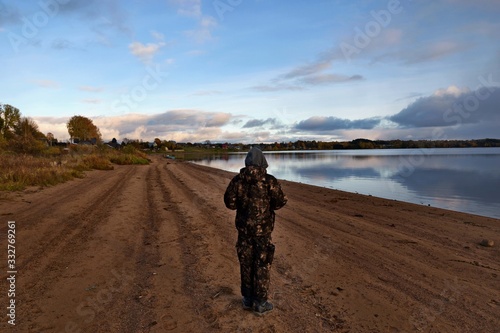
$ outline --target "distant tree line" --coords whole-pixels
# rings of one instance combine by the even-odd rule
[[[304,141],[300,140],[293,142],[284,143],[264,144],[263,148],[267,150],[288,149],[295,149],[302,150],[306,149],[311,150],[354,149],[388,149],[421,148],[457,148],[480,147],[500,147],[500,139],[457,140],[372,140],[359,138],[351,141],[332,141],[328,142],[320,141]]]
[[[372,140],[360,138],[350,141],[318,141],[314,140],[310,141],[298,140],[296,141],[252,144],[230,143],[176,143],[180,147],[194,147],[212,149],[246,150],[253,146],[258,146],[263,150],[269,151],[288,150],[332,150],[355,149],[395,149],[418,148],[460,148],[483,147],[500,147],[500,139],[492,139],[488,138],[484,139],[468,140]]]

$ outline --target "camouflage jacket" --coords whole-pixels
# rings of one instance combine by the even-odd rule
[[[274,176],[267,174],[265,168],[250,166],[240,170],[240,173],[233,178],[227,188],[224,196],[224,200],[226,207],[233,210],[237,210],[235,223],[236,227],[239,232],[249,236],[263,236],[270,235],[274,227],[275,215],[274,211],[280,209],[286,204],[287,200],[278,181]]]

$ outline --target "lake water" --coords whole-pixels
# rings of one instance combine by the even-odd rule
[[[277,178],[351,192],[359,193],[464,212],[496,218],[500,219],[500,148],[444,148],[439,149],[399,149],[365,150],[305,151],[264,152],[269,165],[268,172]],[[244,165],[245,152],[211,157],[194,162],[200,164],[234,172],[238,172]]]

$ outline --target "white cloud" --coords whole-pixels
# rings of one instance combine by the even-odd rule
[[[212,31],[217,27],[217,20],[213,17],[208,15],[204,15],[202,11],[202,5],[201,0],[168,0],[171,4],[177,7],[177,13],[182,16],[185,16],[197,19],[197,26],[196,28],[184,31],[184,35],[198,43],[204,43],[213,39]]]
[[[202,14],[201,4],[201,0],[170,0],[168,1],[177,7],[177,13],[184,16],[195,17],[200,17]]]
[[[100,131],[101,135],[105,142],[111,141],[114,138],[118,139],[120,137],[119,135],[119,131],[115,129],[105,128],[100,128]]]
[[[45,134],[49,132],[53,133],[55,138],[61,141],[66,141],[69,137],[68,131],[66,125],[70,117],[33,117],[39,127],[40,131]]]
[[[129,48],[132,54],[137,57],[142,61],[147,63],[148,61],[149,63],[158,52],[165,44],[164,42],[152,43],[144,44],[140,42],[131,42],[133,43],[129,44]]]
[[[213,17],[209,16],[203,16],[199,21],[197,29],[189,30],[185,31],[185,35],[199,43],[207,42],[213,39],[212,30],[217,27],[217,21]]]
[[[453,85],[447,88],[442,88],[437,90],[432,94],[435,96],[442,97],[446,95],[451,95],[457,97],[465,93],[471,92],[469,88],[460,88],[454,85]]]
[[[39,79],[35,79],[37,80],[32,80],[33,83],[41,87],[46,88],[55,88],[55,89],[59,88],[59,83],[51,80]]]
[[[157,41],[150,43],[145,44],[136,41],[129,44],[129,49],[133,55],[139,58],[143,62],[147,63],[151,62],[153,58],[160,50],[162,48],[166,46],[165,38],[163,34],[157,31],[151,31],[151,36]],[[173,62],[173,59],[167,59],[167,63]]]
[[[208,139],[213,140],[219,139],[222,132],[221,128],[228,124],[232,120],[232,115],[228,113],[203,111],[186,109],[187,110],[172,110],[157,114],[150,115],[136,114],[129,114],[120,116],[106,117],[98,117],[93,119],[103,135],[103,139],[109,140],[113,137],[119,139],[127,138],[132,139],[152,140],[157,137],[161,139],[172,139],[178,141],[182,138],[186,140],[193,141],[198,138],[201,142]],[[112,137],[108,137],[105,133],[113,133]],[[213,133],[211,137],[207,134]]]

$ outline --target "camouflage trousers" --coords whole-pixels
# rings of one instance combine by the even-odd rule
[[[271,236],[255,237],[249,237],[245,235],[239,234],[236,246],[238,256],[240,264],[241,280],[241,292],[243,296],[256,301],[263,301],[267,300],[270,281],[270,270],[274,255],[275,246],[271,242]]]

